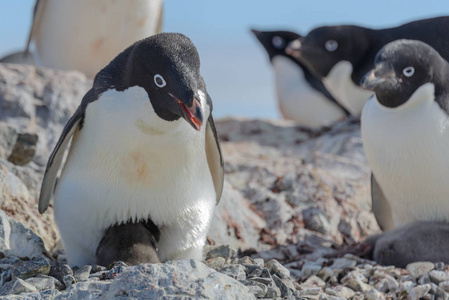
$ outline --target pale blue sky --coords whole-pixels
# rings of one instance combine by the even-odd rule
[[[445,0],[411,0],[407,1],[387,0],[366,1],[362,0],[334,0],[330,1],[318,0],[229,0],[225,1],[213,0],[167,0],[164,5],[165,13],[164,30],[170,32],[181,32],[191,38],[198,48],[202,63],[202,73],[214,103],[214,116],[219,117],[234,115],[274,118],[279,116],[276,106],[272,72],[264,51],[249,31],[251,27],[264,30],[286,29],[304,34],[314,27],[326,24],[354,24],[376,28],[393,26],[416,19],[444,15],[449,13],[449,2]],[[0,56],[22,48],[25,44],[30,23],[33,0],[0,0]]]

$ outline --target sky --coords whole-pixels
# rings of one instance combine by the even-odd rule
[[[199,51],[201,62],[201,72],[206,82],[208,91],[213,101],[215,118],[230,116],[242,116],[254,118],[279,118],[275,94],[273,73],[265,51],[250,32],[250,28],[262,30],[289,30],[304,34],[317,26],[328,25],[353,24],[373,28],[384,28],[399,25],[413,20],[449,14],[449,3],[445,0],[379,0],[373,1],[359,0],[248,0],[165,0],[164,5],[164,32],[180,32],[191,38]],[[33,0],[0,0],[0,57],[14,51],[22,49],[25,45],[31,20]]]

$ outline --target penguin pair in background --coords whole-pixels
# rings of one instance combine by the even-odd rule
[[[373,61],[378,51],[385,45],[397,39],[405,39],[420,40],[428,44],[438,51],[443,58],[449,59],[449,40],[447,36],[449,29],[449,17],[438,17],[411,22],[397,27],[376,30],[358,26],[347,25],[337,26],[326,26],[313,29],[309,34],[290,43],[286,51],[300,61],[316,76],[321,79],[328,90],[336,99],[354,115],[359,115],[364,105],[373,92],[361,89],[360,82],[363,76],[371,69]]]
[[[162,0],[118,0],[114,1],[106,0],[98,0],[94,1],[86,0],[37,0],[35,5],[32,24],[25,53],[29,53],[30,42],[34,42],[35,49],[34,58],[38,65],[50,68],[65,70],[79,70],[91,78],[124,49],[136,41],[161,32],[163,16],[163,5]],[[11,62],[9,58],[6,62]]]
[[[285,52],[285,49],[290,42],[301,36],[293,32],[285,31],[265,31],[251,30],[267,52],[275,73],[276,90],[280,112],[284,118],[296,121],[298,124],[309,127],[316,128],[329,125],[348,116],[348,111],[337,102],[328,92],[321,81],[314,76],[299,62]]]
[[[96,75],[93,86],[85,95],[78,109],[66,125],[58,142],[49,159],[42,184],[39,202],[39,212],[43,213],[47,209],[54,190],[54,212],[56,221],[70,265],[93,264],[99,259],[96,254],[106,250],[101,247],[116,244],[108,230],[121,232],[117,224],[153,222],[159,231],[145,230],[139,225],[136,229],[145,234],[160,235],[157,247],[153,247],[159,261],[188,258],[200,260],[214,209],[221,197],[223,186],[223,161],[212,115],[212,103],[201,75],[199,55],[193,43],[184,35],[175,33],[161,33],[137,42],[125,50]],[[55,189],[56,176],[61,165],[64,152],[71,139],[69,153]],[[137,240],[144,240],[147,246],[151,247],[151,238],[137,236]],[[129,225],[126,230],[134,231]]]
[[[447,153],[449,146],[449,64],[436,50],[421,41],[411,40],[398,40],[386,45],[376,56],[373,69],[362,80],[362,87],[375,93],[375,97],[370,98],[364,107],[361,118],[361,131],[363,144],[372,173],[372,192],[373,210],[381,228],[387,230],[418,220],[449,222],[449,186],[446,181],[449,176],[449,157]]]

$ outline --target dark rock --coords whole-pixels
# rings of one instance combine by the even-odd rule
[[[12,269],[11,273],[13,279],[18,278],[25,279],[39,275],[48,275],[51,269],[50,262],[44,257],[39,258],[27,261],[19,261],[15,263]]]

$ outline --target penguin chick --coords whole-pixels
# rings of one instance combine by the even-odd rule
[[[143,263],[159,263],[160,261],[157,255],[157,244],[160,238],[160,231],[152,221],[145,222],[133,223],[129,222],[125,224],[117,224],[112,226],[107,229],[96,250],[96,264],[108,267],[115,261],[122,261],[129,265],[137,265]]]

